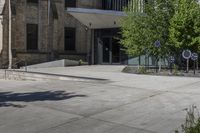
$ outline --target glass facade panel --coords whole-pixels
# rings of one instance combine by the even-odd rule
[[[102,8],[105,10],[111,10],[122,11],[124,7],[128,6],[130,0],[102,0]]]

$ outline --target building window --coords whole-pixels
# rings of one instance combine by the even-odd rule
[[[27,24],[27,50],[38,50],[38,25],[36,24]]]
[[[65,7],[76,7],[76,0],[65,0]]]
[[[102,8],[105,10],[111,10],[122,11],[124,7],[127,7],[130,1],[131,0],[102,0]]]
[[[65,48],[66,52],[68,50],[75,50],[75,46],[76,34],[76,30],[77,29],[73,28],[66,27],[65,30]]]
[[[38,0],[27,0],[27,3],[38,3]]]

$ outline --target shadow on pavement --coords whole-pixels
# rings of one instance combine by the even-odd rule
[[[28,102],[45,101],[56,101],[70,99],[76,97],[88,97],[85,95],[79,95],[75,93],[67,93],[64,91],[46,91],[42,92],[36,92],[22,93],[4,92],[0,92],[0,107],[9,107],[9,106],[13,107],[22,108],[26,106],[24,105],[20,105],[14,104],[11,102]]]

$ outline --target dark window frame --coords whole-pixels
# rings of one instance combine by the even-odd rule
[[[121,11],[125,8],[123,7],[127,7],[129,5],[130,1],[131,0],[116,0],[118,1],[114,0],[102,0],[102,9],[106,10],[110,10]]]
[[[39,36],[38,31],[38,24],[34,24],[28,23],[26,25],[26,47],[27,51],[38,51],[38,37],[39,39],[38,34]]]
[[[27,3],[33,3],[38,4],[39,2],[39,0],[27,0]]]
[[[76,7],[77,1],[78,0],[65,0],[65,8],[70,7]]]
[[[65,27],[64,30],[64,38],[65,36],[64,41],[64,50],[67,51],[76,51],[76,28],[70,27]]]

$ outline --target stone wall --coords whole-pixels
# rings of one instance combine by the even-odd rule
[[[3,29],[3,36],[2,40],[3,42],[2,46],[2,50],[0,54],[0,66],[5,65],[9,64],[8,63],[8,12],[7,5],[7,1],[4,2],[6,2],[5,5],[3,15],[3,19],[2,23]]]
[[[52,14],[49,19],[48,10],[48,0],[39,0],[38,4],[31,3],[27,3],[26,0],[22,0],[18,1],[14,0],[15,6],[16,14],[12,14],[12,40],[13,62],[17,62],[20,60],[27,60],[31,63],[35,63],[44,62],[50,60],[65,58],[70,59],[80,60],[80,59],[85,61],[87,59],[88,49],[88,43],[90,43],[90,33],[87,28],[74,18],[66,12],[64,0],[54,0],[55,2],[58,14],[58,19],[54,19]],[[26,23],[38,24],[39,30],[38,47],[38,51],[27,51],[26,46]],[[64,51],[64,27],[72,27],[76,28],[76,51]],[[7,8],[4,15],[3,26],[3,48],[2,52],[0,56],[0,60],[1,64],[6,64],[8,61],[8,13]],[[77,0],[77,7],[82,8],[101,8],[101,4],[99,0]]]

